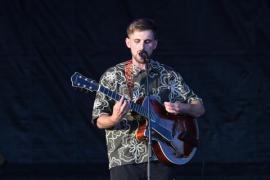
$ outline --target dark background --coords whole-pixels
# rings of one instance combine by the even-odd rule
[[[193,160],[185,166],[175,168],[176,179],[239,180],[263,180],[270,179],[270,138],[269,134],[270,98],[270,2],[266,0],[207,0],[201,1],[179,0],[156,1],[138,0],[64,0],[0,0],[0,75],[1,79],[0,98],[0,151],[7,161],[0,169],[0,179],[108,179],[108,169],[104,132],[95,128],[90,122],[93,102],[95,93],[84,93],[71,87],[70,76],[76,71],[97,80],[106,69],[120,62],[130,58],[129,50],[125,46],[124,40],[126,27],[132,19],[142,17],[154,18],[158,25],[159,37],[159,46],[153,57],[161,62],[174,67],[197,94],[203,98],[207,113],[198,120],[200,131],[201,146]]]

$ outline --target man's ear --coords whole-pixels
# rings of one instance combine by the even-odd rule
[[[129,49],[130,47],[130,39],[128,37],[125,39],[126,45]]]
[[[154,49],[156,49],[158,44],[158,40],[155,40]]]

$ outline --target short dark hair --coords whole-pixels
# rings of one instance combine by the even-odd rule
[[[157,34],[157,28],[155,23],[154,20],[147,18],[140,18],[142,19],[137,19],[131,22],[128,27],[127,30],[127,36],[128,36],[133,33],[135,32],[133,31],[138,31],[151,30],[153,32],[155,40],[157,37],[156,38]]]

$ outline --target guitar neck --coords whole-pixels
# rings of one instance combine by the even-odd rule
[[[98,91],[115,100],[115,101],[119,101],[120,100],[122,96],[121,96],[118,94],[101,85],[99,85],[99,87],[97,91]],[[142,106],[138,104],[134,103],[130,101],[129,102],[129,108],[141,115],[145,117],[147,117],[147,113],[146,109]]]

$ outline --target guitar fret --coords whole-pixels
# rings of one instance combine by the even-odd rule
[[[147,117],[147,113],[145,108],[142,108],[143,113],[145,117]]]
[[[143,115],[146,116],[146,114],[145,109],[141,110],[143,111]]]
[[[137,113],[138,111],[141,115],[142,113],[142,111],[141,111],[139,106],[136,104]]]
[[[140,107],[141,106],[139,106],[136,104],[133,105],[136,107],[134,107],[136,111],[137,112],[142,115],[144,115]]]
[[[100,86],[99,91],[104,93],[104,87],[102,86]]]
[[[106,87],[104,90],[106,95],[108,95],[108,89]]]
[[[139,108],[138,105],[135,105],[136,109],[137,112],[140,113],[141,113]]]
[[[110,94],[110,90],[106,89],[107,91],[107,96],[110,97],[111,97]]]
[[[117,98],[115,93],[112,93],[112,97],[115,101]]]
[[[114,93],[115,95],[115,100],[119,101],[120,100],[120,96],[118,94]]]
[[[135,103],[131,102],[130,102],[129,106],[130,104],[130,109],[134,110],[135,112],[134,108],[134,104]]]
[[[113,92],[109,90],[108,92],[108,96],[111,97],[112,97]]]
[[[136,104],[133,104],[133,108],[138,114],[137,105]]]

